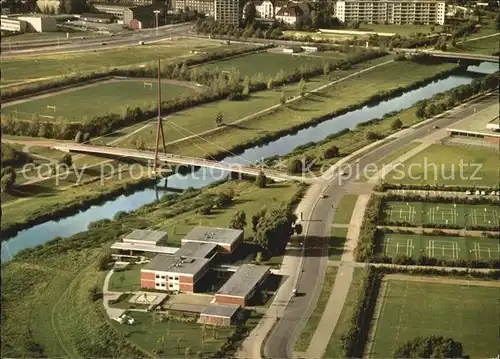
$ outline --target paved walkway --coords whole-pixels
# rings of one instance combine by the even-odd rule
[[[117,308],[112,308],[108,305],[110,300],[116,300],[123,293],[119,292],[110,292],[108,289],[109,285],[109,281],[115,270],[111,269],[106,276],[104,281],[103,290],[103,304],[107,314],[110,319],[117,318],[121,316],[126,310]]]
[[[328,343],[337,323],[344,305],[352,280],[354,272],[354,266],[348,265],[343,265],[343,263],[350,263],[354,262],[354,258],[353,254],[357,244],[364,214],[370,195],[359,195],[353,211],[341,261],[329,299],[320,321],[312,338],[306,354],[306,358],[321,358],[327,347]]]

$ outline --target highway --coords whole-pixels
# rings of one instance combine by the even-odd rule
[[[94,38],[87,38],[83,39],[79,38],[65,39],[61,38],[58,46],[58,40],[56,39],[37,41],[32,40],[28,41],[19,42],[18,45],[3,43],[1,47],[2,56],[35,55],[62,52],[63,53],[96,49],[104,49],[121,46],[134,45],[138,45],[139,41],[143,41],[148,42],[166,39],[172,36],[178,36],[186,33],[192,28],[192,23],[184,23],[164,26],[158,29],[158,36],[156,36],[156,31],[133,32],[112,36],[108,36],[100,35]]]
[[[264,345],[264,354],[266,358],[292,358],[293,348],[302,327],[301,319],[310,315],[321,289],[321,280],[327,264],[327,241],[324,240],[329,234],[334,212],[348,184],[354,182],[354,178],[343,178],[340,182],[337,176],[330,181],[324,191],[326,197],[318,200],[313,208],[308,225],[305,230],[304,257],[302,264],[302,270],[297,283],[297,288],[300,295],[291,299],[283,315],[277,323]],[[358,159],[360,169],[364,169],[369,163],[376,163],[381,159],[398,150],[412,141],[428,135],[438,130],[434,127],[444,128],[471,115],[476,111],[481,111],[499,100],[497,95],[491,94],[484,98],[474,100],[465,106],[460,106],[452,111],[450,115],[442,116],[418,128],[402,131],[399,137],[377,148]]]

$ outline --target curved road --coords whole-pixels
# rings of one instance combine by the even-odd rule
[[[328,236],[333,216],[333,208],[337,206],[347,184],[354,182],[354,178],[340,179],[335,175],[325,186],[326,197],[317,201],[314,207],[305,232],[303,270],[298,280],[297,285],[299,296],[292,298],[283,315],[270,334],[264,346],[264,355],[268,358],[291,358],[294,345],[303,325],[302,318],[308,318],[315,304],[321,288],[321,284],[327,262],[327,256],[321,255],[326,253],[327,248],[324,238]],[[375,149],[357,160],[361,169],[365,167],[370,163],[374,163],[412,141],[428,135],[436,131],[435,126],[443,128],[474,113],[474,106],[479,111],[489,106],[499,98],[492,93],[485,98],[473,100],[465,106],[460,106],[449,115],[443,118],[438,118],[417,128],[405,130],[394,140]]]

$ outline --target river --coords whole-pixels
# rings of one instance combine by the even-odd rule
[[[379,118],[387,113],[408,108],[417,102],[460,85],[469,83],[476,77],[473,72],[492,73],[498,70],[498,64],[485,62],[477,66],[469,66],[467,72],[449,76],[374,105],[361,108],[330,119],[319,124],[282,137],[267,144],[249,148],[241,154],[224,158],[224,162],[242,164],[259,161],[268,157],[285,155],[298,146],[313,141],[318,141],[345,128],[353,129],[357,124],[375,118]],[[91,222],[103,219],[111,219],[119,211],[132,211],[155,200],[160,196],[168,191],[164,190],[165,180],[161,180],[156,187],[139,190],[129,195],[122,195],[101,205],[96,205],[71,216],[55,221],[48,221],[19,232],[16,236],[2,242],[1,261],[7,261],[20,250],[37,246],[47,242],[58,236],[66,237],[85,230]],[[213,169],[201,169],[187,176],[176,175],[168,178],[168,187],[183,189],[190,187],[200,188],[222,178],[227,174],[222,171]]]

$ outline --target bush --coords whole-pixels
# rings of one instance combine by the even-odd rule
[[[260,188],[265,188],[267,185],[267,178],[263,172],[260,172],[258,176],[256,177],[255,182],[256,186]]]
[[[450,338],[445,338],[442,336],[432,335],[428,337],[418,337],[405,343],[397,348],[394,352],[393,357],[398,358],[469,358],[469,356],[464,353],[462,344]]]
[[[323,157],[326,159],[329,159],[334,158],[339,156],[340,154],[339,148],[337,146],[333,146],[325,150]]]
[[[400,129],[403,125],[402,121],[398,118],[396,119],[392,122],[391,127],[392,130],[396,130]]]

